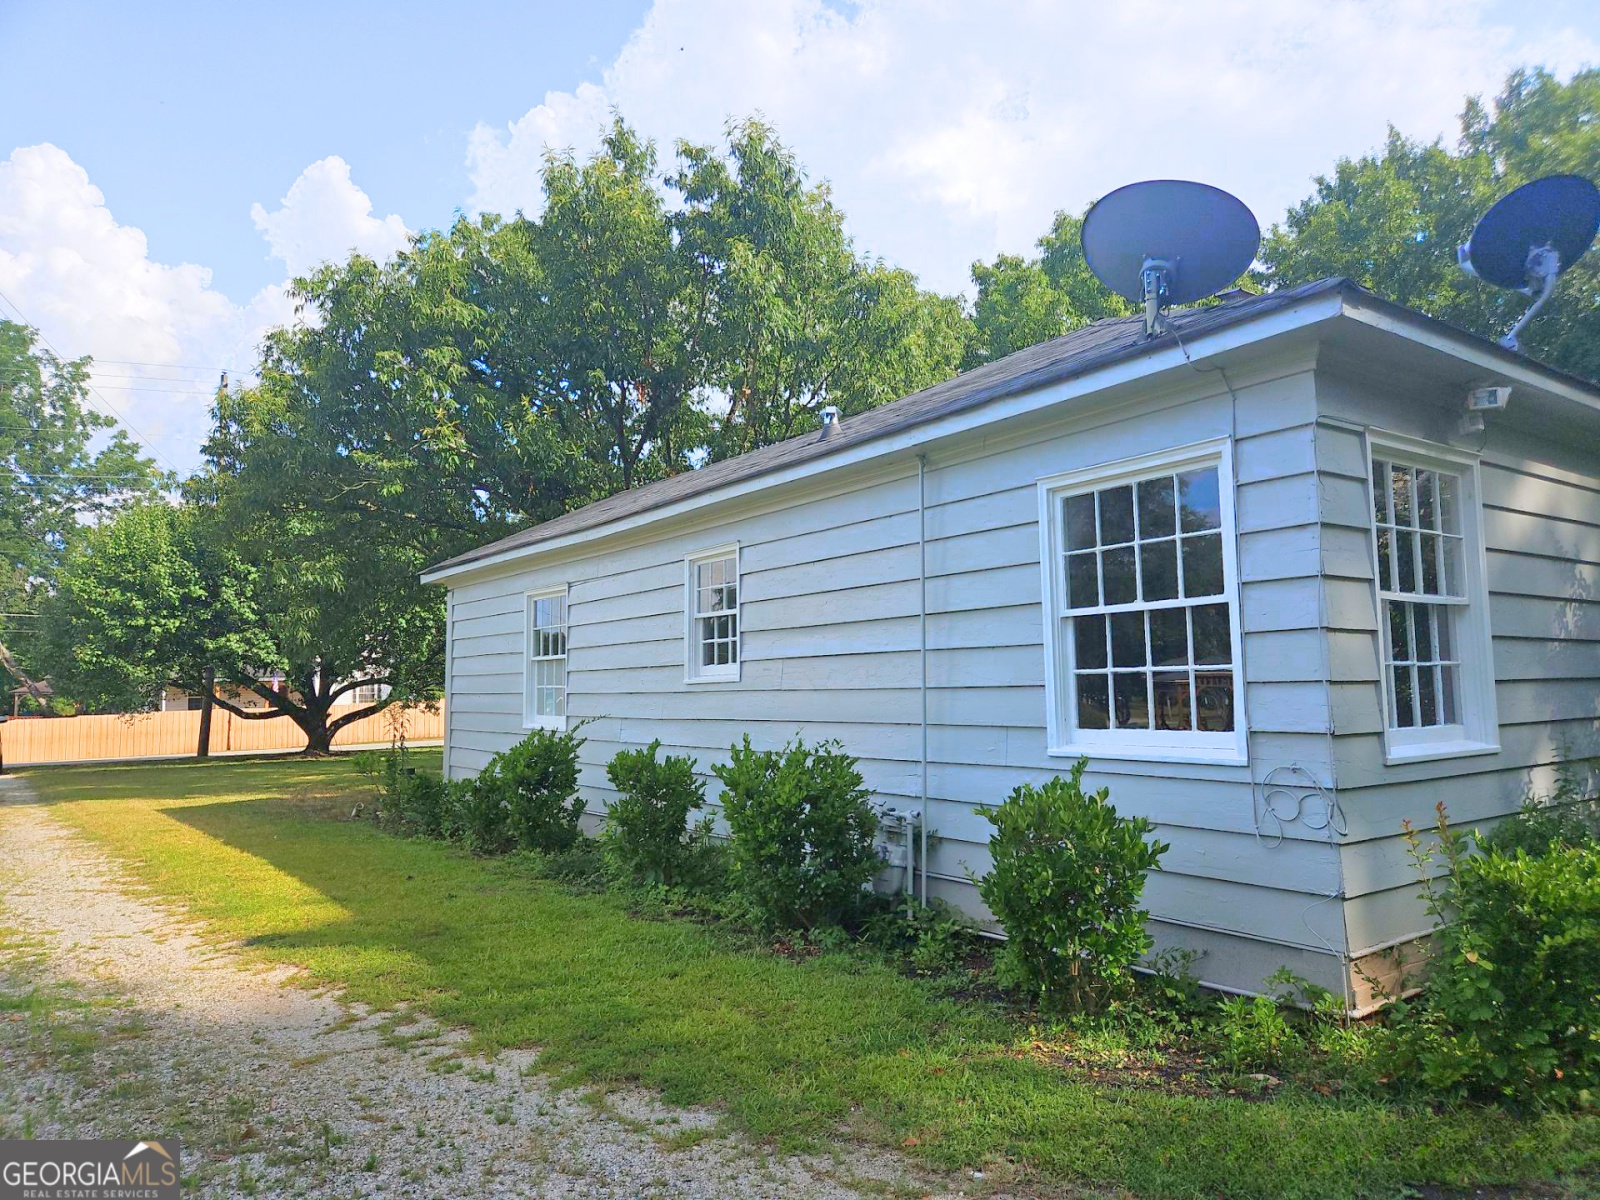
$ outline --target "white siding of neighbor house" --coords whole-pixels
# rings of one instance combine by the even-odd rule
[[[1325,536],[1349,541],[1353,552],[1327,563],[1329,610],[1340,614],[1329,639],[1343,651],[1333,656],[1334,756],[1339,795],[1350,828],[1342,846],[1348,935],[1353,956],[1404,943],[1429,927],[1401,831],[1403,820],[1425,829],[1434,823],[1436,802],[1444,801],[1454,825],[1482,823],[1516,810],[1526,792],[1549,793],[1562,754],[1580,757],[1600,753],[1600,486],[1592,447],[1520,436],[1493,414],[1484,439],[1451,437],[1457,413],[1412,403],[1377,386],[1318,376],[1319,406],[1330,422],[1319,431],[1319,455],[1326,477],[1342,481],[1324,508]],[[1367,465],[1359,427],[1370,427],[1476,450],[1481,443],[1482,516],[1501,752],[1494,754],[1386,767],[1380,705],[1377,621],[1370,552],[1354,553],[1356,541],[1365,543],[1370,516],[1363,487]],[[1372,974],[1383,976],[1382,956],[1371,962]]]
[[[1356,550],[1321,524],[1339,480],[1323,474],[1315,381],[1308,360],[1283,360],[1234,377],[1236,404],[1214,373],[1191,376],[1021,424],[998,425],[926,449],[931,891],[982,914],[968,875],[986,869],[988,825],[981,813],[1020,783],[1042,781],[1070,764],[1046,755],[1037,478],[1235,434],[1239,558],[1253,770],[1230,766],[1096,761],[1087,782],[1108,785],[1119,812],[1149,816],[1172,847],[1145,893],[1159,943],[1201,949],[1200,977],[1247,988],[1281,965],[1339,989],[1345,937],[1339,853],[1315,819],[1319,789],[1333,785],[1333,712],[1343,699],[1328,684],[1326,623],[1361,624],[1336,605],[1326,613],[1322,573]],[[917,463],[910,456],[872,469],[833,472],[830,492],[773,492],[708,511],[698,524],[562,552],[560,558],[451,590],[449,761],[453,775],[471,774],[522,736],[523,593],[569,585],[569,717],[587,720],[581,782],[592,814],[611,797],[604,764],[619,750],[660,739],[668,752],[694,754],[716,795],[710,768],[742,734],[769,748],[796,736],[841,739],[877,795],[915,803],[920,790]],[[685,683],[684,556],[730,541],[741,546],[742,664],[737,683]],[[1257,828],[1266,772],[1299,786],[1273,798],[1290,819]]]

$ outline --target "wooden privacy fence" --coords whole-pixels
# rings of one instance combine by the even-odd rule
[[[43,764],[195,755],[201,714],[196,710],[137,714],[18,719],[0,722],[0,762],[6,767]],[[295,751],[305,749],[307,738],[289,718],[282,716],[264,720],[246,720],[219,708],[213,708],[210,753]],[[389,743],[399,730],[410,743],[442,741],[443,732],[442,711],[438,708],[395,706],[346,725],[333,738],[335,748]],[[330,722],[351,711],[352,706],[334,707],[330,714]]]

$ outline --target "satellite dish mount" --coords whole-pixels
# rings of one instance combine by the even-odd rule
[[[1535,297],[1534,302],[1501,340],[1501,344],[1511,350],[1519,350],[1519,335],[1552,295],[1562,269],[1559,251],[1554,246],[1547,244],[1530,250],[1526,263],[1528,285],[1521,290],[1527,295]]]
[[[1548,176],[1521,186],[1497,202],[1478,222],[1468,242],[1458,249],[1458,264],[1470,274],[1492,284],[1535,298],[1533,302],[1499,343],[1509,350],[1520,351],[1519,336],[1552,296],[1560,275],[1587,251],[1600,227],[1600,189],[1581,175]]]
[[[1141,285],[1143,293],[1146,336],[1151,337],[1165,331],[1166,321],[1162,311],[1171,290],[1171,283],[1176,273],[1176,264],[1170,260],[1146,258],[1141,266]]]

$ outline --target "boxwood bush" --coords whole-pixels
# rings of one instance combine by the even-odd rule
[[[730,762],[712,768],[724,786],[721,803],[730,832],[730,882],[758,922],[773,929],[809,929],[842,921],[861,905],[864,887],[882,866],[875,844],[877,820],[855,758],[843,752],[836,741],[807,746],[797,739],[780,750],[755,750],[747,735],[731,749]]]
[[[585,808],[577,790],[578,751],[584,742],[576,730],[559,731],[536,729],[511,749],[495,755],[488,764],[456,797],[451,819],[452,831],[481,853],[491,853],[510,848],[551,852],[568,849],[579,837],[578,822]]]
[[[1593,1106],[1600,1101],[1600,846],[1581,824],[1532,807],[1487,837],[1452,830],[1442,801],[1432,841],[1406,831],[1431,913],[1441,922],[1420,999],[1401,1006],[1401,1046],[1411,1060],[1397,1065],[1417,1075],[1429,1091],[1449,1097],[1499,1101],[1516,1106]]]
[[[985,814],[996,829],[990,840],[992,870],[978,882],[981,896],[1003,926],[1008,939],[995,963],[1002,981],[1028,994],[1046,1008],[1093,1012],[1101,1008],[1127,984],[1128,970],[1152,945],[1145,928],[1146,914],[1139,906],[1147,870],[1156,869],[1168,845],[1146,838],[1156,827],[1144,818],[1121,818],[1110,803],[1108,789],[1086,794],[1081,783],[1087,761],[1079,760],[1068,777],[1055,777],[1040,787],[1021,785],[999,806]]]
[[[709,841],[709,818],[691,830],[689,814],[703,806],[705,783],[695,775],[696,761],[689,756],[658,757],[661,744],[659,738],[643,749],[620,751],[607,766],[607,776],[619,794],[608,811],[603,842],[607,864],[614,875],[635,882],[672,887],[692,881],[697,848]]]

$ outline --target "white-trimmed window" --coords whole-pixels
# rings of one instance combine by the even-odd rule
[[[1231,464],[1228,443],[1222,441],[1040,481],[1046,600],[1047,702],[1050,709],[1050,753],[1161,760],[1242,761],[1244,751]]]
[[[525,726],[559,729],[566,727],[567,591],[563,588],[527,594],[525,598]]]
[[[1373,438],[1370,455],[1373,509],[1373,537],[1387,753],[1391,761],[1494,751],[1497,734],[1475,463],[1439,448]]]
[[[687,636],[686,675],[689,681],[733,680],[740,676],[739,557],[737,545],[699,553],[687,559]]]

